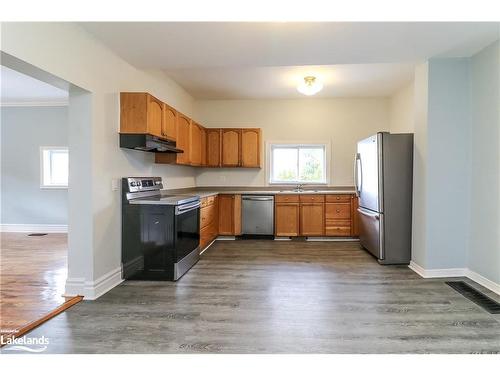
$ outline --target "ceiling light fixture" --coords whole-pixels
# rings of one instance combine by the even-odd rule
[[[311,96],[317,93],[322,90],[323,86],[323,85],[316,77],[312,76],[306,76],[303,81],[297,86],[297,90],[301,93],[308,96]]]

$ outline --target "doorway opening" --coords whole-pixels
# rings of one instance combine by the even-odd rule
[[[80,168],[78,160],[72,153],[75,147],[77,155],[84,152],[89,159],[89,150],[71,146],[72,132],[79,131],[71,127],[70,114],[71,92],[82,91],[70,84],[2,52],[1,79],[1,174],[0,285],[0,333],[5,343],[7,337],[18,337],[81,300],[80,296],[66,294],[72,233],[78,234],[80,225],[71,220],[73,177]],[[85,273],[86,263],[82,262],[80,271]]]

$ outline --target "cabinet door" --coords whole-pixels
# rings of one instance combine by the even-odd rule
[[[324,203],[300,203],[300,232],[302,236],[324,236]]]
[[[190,130],[190,161],[191,165],[197,166],[201,165],[201,127],[197,124],[191,121]]]
[[[177,148],[181,149],[185,152],[177,154],[177,164],[183,164],[190,165],[190,150],[189,146],[190,142],[190,126],[191,120],[187,117],[181,114],[178,114],[177,123],[177,137],[176,142]]]
[[[223,194],[218,196],[218,205],[219,213],[218,218],[219,230],[219,234],[224,235],[234,235],[234,221],[233,217],[234,209],[235,195],[227,195]]]
[[[353,237],[358,237],[359,235],[359,215],[358,211],[359,201],[358,197],[356,195],[352,195],[351,198],[351,234],[349,234]]]
[[[261,133],[260,129],[241,129],[241,167],[251,167],[260,168],[260,153]]]
[[[163,106],[163,122],[162,133],[163,137],[167,138],[167,139],[175,141],[176,139],[176,129],[177,113],[175,109],[165,104]]]
[[[207,146],[207,166],[212,167],[219,167],[221,164],[221,129],[206,129],[207,135],[206,134],[207,142],[206,140]]]
[[[155,136],[162,137],[163,121],[163,103],[157,99],[150,95],[148,95],[147,116],[147,125],[148,133]]]
[[[222,129],[222,167],[235,167],[240,166],[240,153],[241,133],[241,129]]]
[[[275,236],[299,236],[299,203],[276,203],[275,208]]]
[[[201,126],[201,166],[206,166],[207,164],[207,133],[205,128]]]

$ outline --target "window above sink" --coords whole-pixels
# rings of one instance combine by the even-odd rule
[[[303,143],[299,144],[270,142],[268,145],[268,169],[269,173],[268,180],[269,184],[292,185],[319,185],[328,184],[328,145],[323,143]],[[297,190],[300,191],[299,186]]]

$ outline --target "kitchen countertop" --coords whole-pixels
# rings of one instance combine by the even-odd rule
[[[215,195],[222,194],[263,195],[276,195],[299,194],[355,194],[355,190],[306,190],[298,192],[291,190],[233,190],[209,191],[193,189],[194,190],[187,190],[182,192],[182,194],[191,195],[197,195],[203,198]]]

